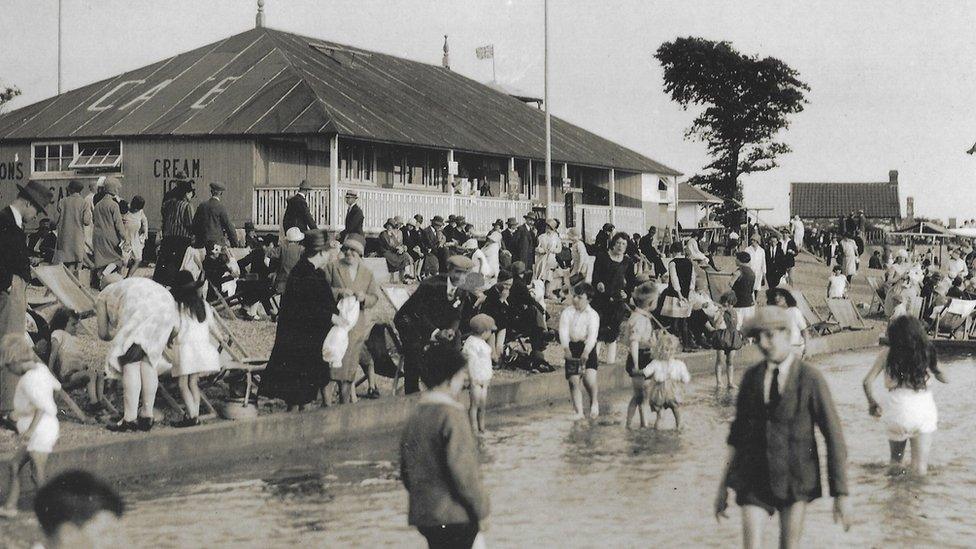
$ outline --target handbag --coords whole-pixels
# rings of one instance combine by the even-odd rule
[[[574,375],[579,375],[581,371],[582,367],[582,358],[566,358],[565,361],[565,375],[569,376]]]
[[[669,295],[665,297],[662,306],[662,315],[672,318],[688,318],[691,314],[691,302],[687,299],[680,296]]]

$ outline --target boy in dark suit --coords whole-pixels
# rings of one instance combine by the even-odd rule
[[[344,230],[340,232],[338,241],[344,242],[346,235],[356,233],[364,236],[364,214],[360,206],[356,203],[358,199],[358,193],[353,190],[348,190],[345,195],[345,202],[349,207],[345,217]]]
[[[303,233],[311,229],[317,229],[317,225],[314,218],[310,212],[306,196],[312,188],[310,184],[307,180],[302,180],[297,193],[288,199],[286,209],[283,215],[283,219],[282,223],[284,231],[292,227],[298,227]]]
[[[780,547],[799,547],[806,505],[822,495],[820,466],[814,427],[819,429],[827,445],[829,491],[834,500],[834,520],[842,522],[846,531],[850,528],[846,474],[846,450],[840,422],[826,382],[821,373],[794,354],[791,345],[791,323],[787,310],[776,307],[761,307],[743,329],[745,334],[756,339],[765,360],[746,371],[741,382],[734,419],[728,436],[729,452],[715,504],[716,519],[726,517],[728,488],[735,490],[737,504],[742,508],[744,547],[761,547],[764,526],[775,512],[780,514]]]

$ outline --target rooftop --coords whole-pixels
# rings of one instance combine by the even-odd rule
[[[853,211],[863,210],[867,218],[901,218],[901,212],[897,180],[881,182],[791,182],[790,201],[790,216],[798,215],[802,218],[837,218],[848,215]]]

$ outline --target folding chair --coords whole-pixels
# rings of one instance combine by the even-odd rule
[[[709,295],[714,302],[718,303],[722,295],[731,290],[731,283],[732,273],[716,272],[702,269],[705,273],[708,286]]]
[[[846,298],[830,298],[825,301],[830,312],[830,318],[833,318],[841,329],[860,330],[867,329],[867,327],[851,300]]]
[[[976,314],[976,300],[964,300],[955,298],[936,316],[934,327],[933,339],[970,339],[976,325],[973,321]],[[962,328],[962,338],[956,337]]]
[[[399,382],[403,376],[403,358],[402,343],[394,325],[390,324],[377,324],[372,330],[369,339],[374,341],[367,346],[372,347],[370,354],[379,347],[377,340],[382,336],[388,345],[392,344],[393,348],[392,353],[388,348],[388,355],[392,360],[392,364],[395,368],[393,372],[393,395],[397,394]],[[394,286],[389,287],[382,287],[383,296],[387,299],[395,311],[398,311],[409,298],[410,294],[405,288]],[[389,368],[375,368],[375,365],[387,362],[381,357],[378,361],[376,356],[373,356],[375,372],[389,378]],[[364,376],[356,382],[356,387],[366,379]],[[383,330],[383,334],[375,333],[378,328]]]
[[[802,314],[810,329],[814,330],[817,334],[822,335],[830,333],[834,327],[839,324],[829,318],[825,319],[814,309],[811,306],[804,294],[798,290],[792,290],[792,293]]]
[[[873,290],[872,299],[868,311],[873,311],[876,305],[878,314],[884,313],[884,303],[886,292],[876,277],[869,276],[866,277],[869,287]]]

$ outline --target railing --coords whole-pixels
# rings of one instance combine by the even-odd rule
[[[574,208],[574,218],[577,228],[582,226],[582,212],[585,212],[587,238],[591,238],[599,231],[603,224],[610,222],[610,206],[588,205],[579,205]],[[643,234],[647,230],[643,208],[638,208],[615,207],[614,224],[617,230],[624,231],[629,234],[636,233]],[[552,203],[550,207],[550,215],[565,223],[565,205],[561,203]]]
[[[466,220],[474,226],[474,233],[481,235],[486,234],[495,220],[500,219],[504,222],[508,217],[514,217],[520,221],[525,214],[532,210],[532,202],[527,200],[512,200],[500,198],[466,197],[455,197],[455,213],[465,216]],[[440,215],[445,215],[442,211]]]
[[[252,205],[252,219],[257,229],[264,230],[274,230],[281,226],[282,220],[287,204],[287,200],[299,191],[297,187],[286,188],[278,187],[274,188],[255,188]],[[326,225],[329,199],[328,189],[315,188],[305,192],[310,211],[317,224],[321,227]]]

